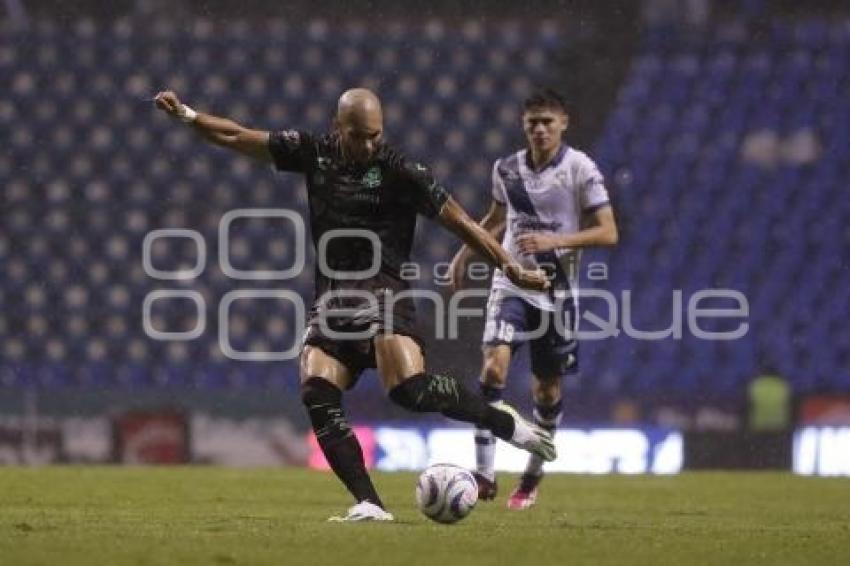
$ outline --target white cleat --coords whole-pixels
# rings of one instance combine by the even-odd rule
[[[493,407],[508,413],[514,418],[515,428],[512,438],[508,442],[514,446],[527,451],[538,456],[546,462],[556,460],[557,454],[552,434],[548,431],[526,420],[512,407],[504,402],[501,402]]]
[[[333,516],[328,519],[328,522],[348,522],[371,521],[394,521],[393,515],[376,505],[368,501],[363,501],[349,508],[346,516]]]

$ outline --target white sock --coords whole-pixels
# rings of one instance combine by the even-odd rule
[[[495,475],[494,464],[497,439],[490,430],[476,427],[475,431],[476,465],[476,472],[491,481],[495,481]],[[501,402],[503,389],[481,383],[480,388],[481,393],[491,406],[494,406]]]
[[[491,481],[495,479],[494,463],[496,446],[496,438],[490,430],[476,427],[475,432],[476,472],[483,476]]]

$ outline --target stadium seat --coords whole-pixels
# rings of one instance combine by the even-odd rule
[[[0,40],[0,68],[9,85],[0,102],[0,127],[10,133],[0,164],[5,210],[0,252],[5,274],[0,290],[0,387],[195,387],[200,389],[294,387],[282,377],[298,370],[291,361],[274,370],[261,364],[231,364],[216,357],[218,298],[243,284],[224,277],[218,265],[218,222],[228,210],[251,207],[305,209],[304,183],[246,163],[204,146],[151,109],[149,97],[164,85],[186,94],[199,108],[229,114],[257,127],[325,130],[334,99],[352,81],[374,81],[384,99],[389,138],[430,165],[466,208],[478,214],[486,210],[491,163],[516,143],[517,101],[542,80],[567,38],[553,21],[531,31],[518,22],[430,20],[418,24],[388,21],[380,43],[369,35],[371,22],[352,20],[340,29],[318,18],[301,27],[273,18],[258,27],[238,18],[224,26],[201,17],[186,29],[160,16],[140,26],[133,16],[107,22],[84,18],[63,22],[36,20],[27,32],[12,31]],[[617,395],[617,383],[630,395],[720,398],[740,397],[759,360],[777,360],[798,393],[823,388],[850,392],[846,371],[850,336],[840,331],[840,316],[850,305],[850,279],[833,258],[847,256],[847,241],[833,237],[850,223],[850,201],[841,194],[850,177],[845,155],[850,142],[850,114],[840,86],[849,79],[850,25],[814,18],[794,24],[776,24],[762,37],[750,42],[745,21],[731,21],[692,38],[671,30],[647,29],[596,146],[588,151],[601,164],[624,227],[619,247],[587,256],[611,261],[611,275],[603,288],[634,291],[633,318],[640,329],[669,325],[670,292],[679,288],[691,293],[717,284],[747,291],[752,339],[716,347],[667,341],[648,346],[626,336],[583,345],[581,390],[589,394]],[[170,348],[146,337],[140,322],[142,300],[152,289],[171,288],[204,290],[208,330],[192,343]],[[141,269],[143,235],[155,228],[189,228],[201,233],[208,245],[207,269],[190,282],[155,281]],[[237,267],[286,265],[293,259],[291,233],[261,224],[233,232],[229,253]],[[821,146],[815,162],[806,166],[784,161],[766,167],[740,158],[746,136],[758,131],[773,132],[781,145],[799,131],[812,131]],[[277,347],[279,337],[234,305],[233,348]],[[427,222],[416,237],[425,266],[448,260],[458,241]],[[154,254],[154,264],[168,270],[194,262],[193,250],[176,245]],[[176,306],[157,321],[172,329],[192,324],[193,304]],[[310,300],[311,273],[286,283]],[[824,321],[812,332],[800,332],[800,321]],[[292,313],[281,310],[286,329],[293,327]]]

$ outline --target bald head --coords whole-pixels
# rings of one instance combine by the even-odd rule
[[[367,121],[370,118],[382,118],[381,104],[377,96],[370,90],[363,88],[354,88],[346,91],[341,95],[338,102],[337,117],[341,122],[344,120],[353,120],[359,122]]]
[[[358,161],[367,161],[375,151],[383,133],[383,122],[381,105],[377,96],[370,90],[363,88],[354,88],[343,93],[338,101],[337,120],[343,151],[348,158]]]

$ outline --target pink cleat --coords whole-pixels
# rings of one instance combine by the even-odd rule
[[[507,508],[515,510],[524,510],[533,506],[536,502],[538,491],[538,485],[543,476],[537,476],[523,475],[519,486],[512,492],[507,501]]]

